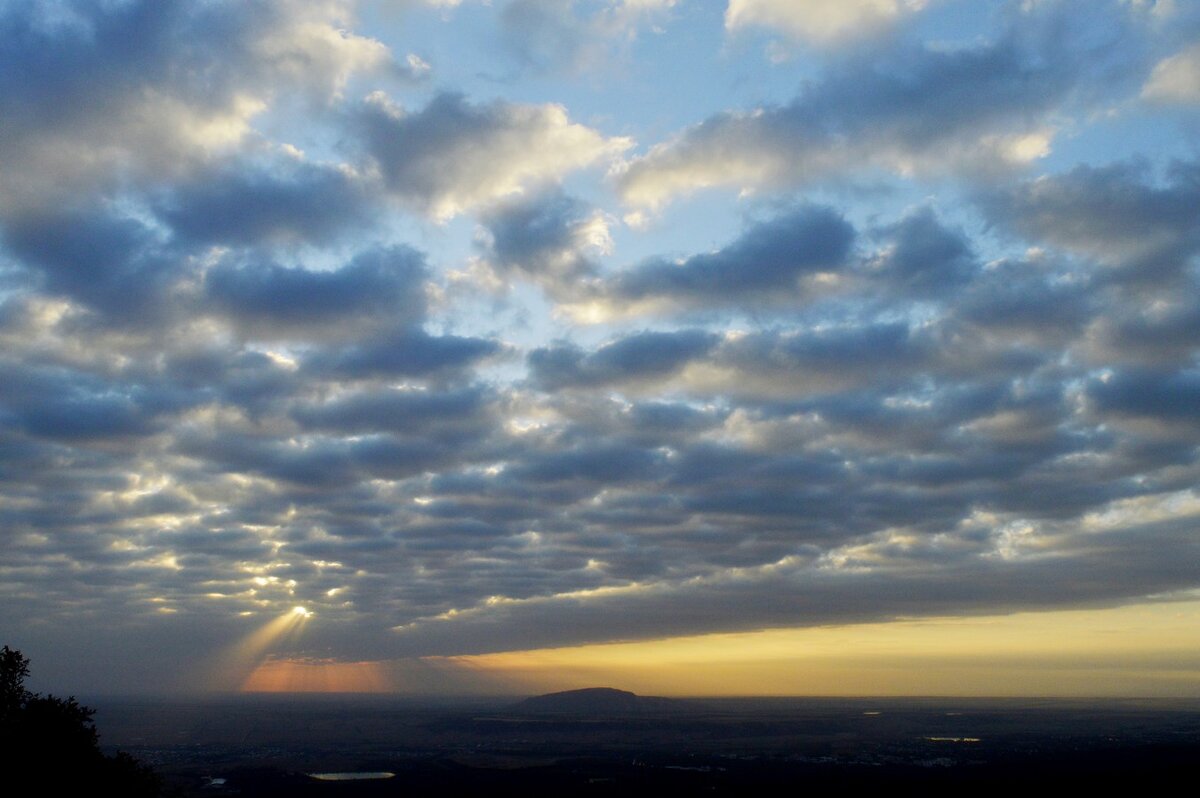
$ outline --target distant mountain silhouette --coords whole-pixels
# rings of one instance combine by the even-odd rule
[[[540,715],[619,716],[655,714],[683,711],[693,708],[692,703],[687,701],[660,697],[640,696],[628,691],[605,687],[594,687],[558,692],[527,698],[512,706],[511,711],[521,714]]]

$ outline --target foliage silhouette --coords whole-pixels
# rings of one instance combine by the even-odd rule
[[[118,795],[138,798],[163,795],[162,782],[152,770],[123,752],[108,758],[99,749],[97,732],[92,720],[95,710],[80,704],[72,697],[64,699],[32,693],[23,684],[29,673],[29,660],[18,651],[6,645],[0,651],[0,762],[7,777],[37,787],[38,794],[66,790],[79,793],[83,791],[112,790]]]

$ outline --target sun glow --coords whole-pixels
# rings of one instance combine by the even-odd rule
[[[220,689],[240,689],[268,657],[272,649],[296,639],[314,613],[301,606],[295,606],[290,610],[276,617],[246,635],[219,655],[211,670],[213,684]]]

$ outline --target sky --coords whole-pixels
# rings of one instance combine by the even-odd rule
[[[1200,4],[1182,0],[272,0],[0,0],[0,635],[32,659],[33,687],[57,692],[162,693],[245,690],[523,693],[600,684],[662,694],[1200,695]]]

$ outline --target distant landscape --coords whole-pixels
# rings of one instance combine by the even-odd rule
[[[597,794],[652,792],[667,788],[727,792],[788,787],[797,784],[916,784],[949,790],[965,784],[1004,783],[1112,784],[1143,779],[1147,773],[1190,772],[1200,753],[1200,701],[931,698],[743,698],[661,699],[612,689],[559,692],[514,702],[511,698],[423,699],[311,696],[233,696],[201,700],[97,699],[97,723],[104,746],[119,748],[154,766],[173,786],[193,795],[404,795],[448,788],[519,789],[533,793],[572,789]],[[309,774],[370,774],[373,778],[320,781]]]

